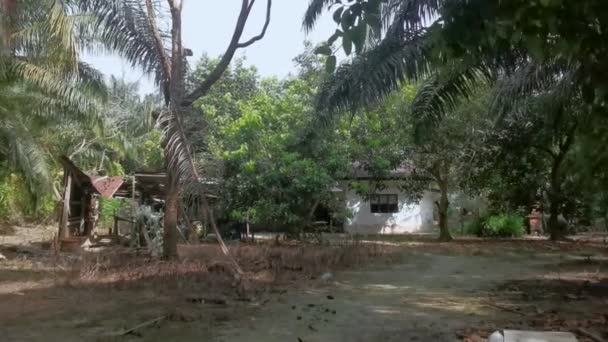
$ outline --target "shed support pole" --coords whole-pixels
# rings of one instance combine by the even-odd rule
[[[59,227],[58,238],[59,240],[67,238],[69,235],[69,226],[68,228],[71,196],[72,181],[72,177],[70,173],[69,174],[66,169],[66,174],[65,181],[63,199],[63,204],[61,214],[61,218]]]

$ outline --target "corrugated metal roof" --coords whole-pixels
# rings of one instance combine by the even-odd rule
[[[61,164],[72,174],[77,184],[81,186],[90,186],[98,193],[102,196],[110,200],[124,182],[124,178],[120,176],[112,177],[105,177],[89,175],[76,166],[67,156],[61,156],[59,159]]]

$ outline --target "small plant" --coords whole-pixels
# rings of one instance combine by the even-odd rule
[[[483,224],[483,236],[496,237],[515,237],[522,236],[525,232],[524,219],[522,216],[514,214],[499,214],[488,217]]]

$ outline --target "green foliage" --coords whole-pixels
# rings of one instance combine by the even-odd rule
[[[143,152],[142,150],[143,158],[143,170],[148,171],[158,171],[163,169],[164,163],[164,153],[163,149],[161,145],[162,138],[162,134],[159,130],[154,130],[147,136],[143,144]]]
[[[489,217],[486,221],[484,225],[484,235],[492,237],[515,237],[523,235],[525,233],[524,218],[518,215],[512,214],[497,214]]]
[[[268,80],[263,81],[259,93],[248,101],[241,102],[242,116],[222,130],[221,135],[225,137],[224,146],[230,148],[222,154],[227,173],[226,186],[229,194],[228,207],[233,218],[247,219],[253,223],[301,228],[307,219],[316,202],[321,202],[328,205],[332,198],[329,188],[333,185],[335,172],[347,165],[334,148],[324,148],[324,150],[302,151],[298,146],[300,137],[311,123],[310,106],[314,90],[311,84],[303,80],[293,79],[283,82]]]
[[[3,220],[9,220],[10,216],[13,212],[11,208],[12,207],[11,203],[13,202],[11,198],[13,193],[12,188],[11,190],[11,185],[7,178],[0,180],[0,217]]]
[[[34,220],[45,220],[51,218],[54,213],[56,202],[50,194],[45,194],[32,196],[28,190],[27,184],[22,176],[14,173],[9,173],[0,176],[0,221],[14,221],[19,222],[27,219]]]
[[[99,215],[99,226],[103,228],[108,228],[113,227],[114,221],[114,216],[119,214],[121,209],[125,202],[121,199],[110,199],[100,198]]]
[[[518,237],[525,234],[525,218],[516,214],[502,213],[504,214],[499,214],[478,218],[465,224],[465,232],[468,234],[484,237]]]
[[[260,81],[256,67],[245,66],[246,58],[237,58],[224,73],[222,77],[214,86],[208,95],[197,100],[193,105],[197,110],[186,117],[185,125],[196,129],[187,130],[188,137],[196,152],[210,152],[217,155],[225,147],[221,145],[225,140],[223,128],[229,125],[242,116],[241,104],[250,99],[256,94]],[[219,62],[219,59],[203,55],[188,78],[190,84],[198,84],[202,82]]]

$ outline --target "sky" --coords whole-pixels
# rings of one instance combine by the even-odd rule
[[[272,10],[270,25],[264,38],[250,47],[238,50],[237,56],[246,56],[247,64],[256,66],[262,76],[272,76],[283,77],[294,71],[293,58],[303,51],[303,43],[305,39],[316,43],[326,40],[336,29],[330,15],[324,15],[313,32],[306,34],[302,29],[302,19],[308,4],[309,0],[274,0]],[[224,52],[232,35],[242,0],[184,0],[183,17],[183,38],[185,47],[193,50],[194,56],[189,58],[189,63],[194,64],[203,53],[216,57]],[[113,75],[120,77],[124,76],[128,81],[139,81],[141,95],[155,91],[152,81],[145,75],[131,67],[117,56],[107,55],[85,55],[84,59],[108,76]],[[266,5],[265,0],[257,0],[241,41],[246,40],[260,32],[264,24]]]

